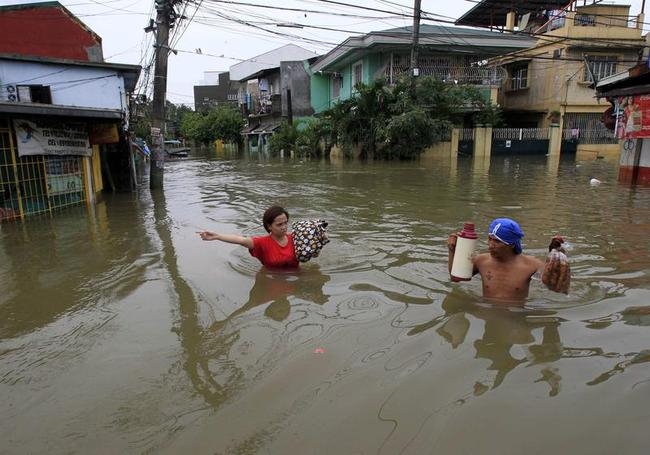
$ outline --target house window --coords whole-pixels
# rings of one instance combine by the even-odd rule
[[[361,62],[354,64],[352,67],[352,82],[353,87],[362,82],[363,78],[363,64]]]
[[[580,26],[595,26],[597,22],[597,19],[595,15],[581,14],[576,14],[575,17],[574,21],[575,25]]]
[[[337,73],[335,73],[332,77],[332,97],[335,98],[339,98],[343,83],[343,79],[341,75]]]
[[[523,89],[528,87],[528,64],[513,66],[511,69],[511,77],[510,90],[516,90]]]
[[[583,78],[584,82],[597,82],[604,78],[612,75],[616,73],[617,61],[617,56],[595,55],[587,55]]]
[[[22,102],[27,102],[47,104],[52,104],[50,88],[49,86],[37,85],[17,85],[18,100]]]

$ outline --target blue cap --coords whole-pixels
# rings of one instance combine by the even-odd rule
[[[524,234],[517,222],[508,218],[497,218],[490,223],[488,235],[496,239],[505,244],[514,246],[514,250],[515,254],[520,254],[522,251],[521,241],[524,236]]]

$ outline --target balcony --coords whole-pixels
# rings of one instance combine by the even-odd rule
[[[460,67],[438,66],[420,66],[420,76],[432,76],[443,81],[458,84],[465,84],[491,86],[500,86],[507,77],[507,72],[504,68],[498,67],[486,68],[488,67]],[[407,65],[386,66],[384,73],[384,77],[391,83],[401,76],[409,75],[411,68]]]
[[[263,92],[258,96],[253,96],[251,102],[252,106],[250,116],[255,117],[259,116],[278,117],[282,116],[282,99],[281,94],[277,94],[269,95]]]
[[[629,6],[619,5],[593,5],[581,8],[576,11],[553,11],[551,15],[543,16],[543,20],[536,16],[523,30],[527,33],[566,38],[591,38],[629,40],[641,39],[643,30],[638,16],[629,16]]]

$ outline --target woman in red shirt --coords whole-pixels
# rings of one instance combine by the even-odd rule
[[[296,257],[291,233],[287,233],[289,216],[288,212],[281,206],[272,206],[265,211],[263,217],[263,224],[265,229],[269,234],[265,236],[253,237],[247,237],[229,234],[222,234],[210,231],[204,231],[198,232],[202,240],[218,240],[243,246],[247,248],[252,256],[256,257],[265,266],[271,268],[297,268],[299,263]]]

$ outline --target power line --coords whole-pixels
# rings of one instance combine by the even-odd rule
[[[234,5],[249,6],[257,8],[285,11],[292,11],[304,13],[310,13],[324,15],[328,15],[340,17],[345,17],[367,19],[387,19],[399,17],[403,17],[403,14],[395,14],[385,17],[380,17],[356,14],[338,13],[330,11],[316,10],[307,9],[265,5],[253,3],[242,2],[223,0],[205,0],[206,2],[213,3],[229,4]]]

